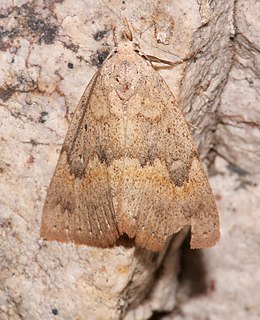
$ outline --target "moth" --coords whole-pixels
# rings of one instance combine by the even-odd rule
[[[136,245],[153,251],[160,251],[170,237],[186,226],[191,226],[191,248],[200,248],[213,246],[219,240],[219,217],[213,194],[190,134],[189,129],[172,93],[163,79],[153,68],[150,61],[138,51],[134,43],[128,40],[120,43],[108,57],[89,83],[79,102],[68,130],[53,177],[49,186],[43,210],[41,226],[41,236],[45,239],[101,247],[113,246],[123,233],[134,239]]]

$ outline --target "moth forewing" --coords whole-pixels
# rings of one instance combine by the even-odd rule
[[[144,58],[139,55],[132,43],[127,41],[120,44],[115,52],[109,56],[92,80],[85,91],[76,110],[68,131],[55,172],[49,187],[43,211],[41,230],[41,234],[46,240],[69,241],[81,244],[107,247],[115,244],[120,235],[125,234],[134,239],[137,245],[153,251],[160,251],[169,237],[188,225],[192,226],[191,247],[198,248],[213,246],[219,238],[219,217],[213,194],[195,148],[186,122],[176,103],[173,95],[163,79]]]

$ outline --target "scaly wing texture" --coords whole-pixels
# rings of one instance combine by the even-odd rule
[[[132,46],[127,44],[120,47],[116,53],[107,59],[86,90],[75,113],[63,146],[58,164],[50,185],[43,211],[41,233],[47,240],[71,241],[82,244],[101,246],[108,246],[114,243],[120,234],[125,233],[136,241],[137,245],[155,251],[161,250],[167,238],[187,225],[191,225],[192,235],[191,244],[193,248],[213,246],[219,237],[219,225],[218,214],[213,196],[201,163],[195,149],[185,120],[177,107],[173,96],[166,84],[156,71],[141,57],[135,52]]]
[[[99,111],[103,108],[109,110],[109,106],[105,105],[106,101],[100,101],[98,92],[100,84],[97,72],[93,78],[83,95],[76,110],[64,142],[56,169],[49,187],[43,211],[41,230],[41,235],[48,240],[54,240],[66,242],[70,241],[81,244],[86,244],[100,246],[108,246],[114,243],[119,235],[117,227],[115,213],[112,199],[107,166],[104,162],[104,156],[99,135],[100,131],[93,116],[93,109]]]
[[[219,238],[219,218],[214,198],[205,173],[194,146],[185,120],[177,106],[174,97],[165,82],[153,68],[135,52],[125,51],[112,58],[110,63],[114,66],[111,79],[115,79],[113,87],[121,101],[123,111],[124,140],[125,157],[115,164],[111,173],[123,171],[120,191],[118,195],[117,219],[120,231],[134,238],[139,246],[156,251],[162,249],[167,238],[180,230],[186,225],[190,225],[192,230],[191,247],[196,248],[213,246]],[[111,65],[107,65],[108,71]]]

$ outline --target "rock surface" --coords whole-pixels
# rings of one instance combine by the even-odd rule
[[[259,26],[259,1],[171,1],[81,1],[1,1],[0,6],[0,191],[0,319],[69,319],[120,319],[126,315],[127,320],[149,319],[154,312],[165,319],[237,319],[260,319],[258,292],[260,281],[258,253],[260,249],[258,216],[259,208],[260,121],[259,116]],[[188,121],[192,124],[191,130],[201,156],[216,174],[210,179],[222,217],[222,238],[217,248],[198,251],[182,250],[181,266],[179,247],[185,232],[177,237],[165,252],[157,255],[134,248],[117,247],[103,250],[86,247],[76,247],[70,244],[46,243],[39,238],[39,226],[44,199],[71,116],[86,85],[114,46],[112,28],[122,26],[124,17],[133,24],[135,37],[145,53],[166,60],[174,61],[194,54],[195,58],[173,69],[162,68],[158,70],[168,83]],[[212,160],[217,152],[216,167],[212,169]],[[181,279],[178,286],[179,265],[181,268]]]

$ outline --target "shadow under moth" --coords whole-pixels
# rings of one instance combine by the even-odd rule
[[[41,233],[43,239],[102,247],[108,247],[115,244],[120,235],[125,234],[134,239],[136,245],[154,251],[160,251],[169,237],[178,232],[187,225],[191,225],[191,248],[200,248],[213,246],[219,238],[219,219],[214,197],[191,137],[187,123],[177,105],[173,95],[164,80],[154,69],[149,61],[140,54],[132,42],[124,40],[108,57],[89,83],[76,109],[63,145],[57,165],[48,190],[42,216]]]

